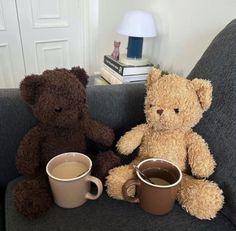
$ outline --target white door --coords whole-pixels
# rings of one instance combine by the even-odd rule
[[[18,25],[17,17],[15,0],[0,0],[0,88],[11,88],[18,87],[20,80],[24,78],[25,72],[22,52],[20,35]]]
[[[85,32],[83,5],[85,0],[16,0],[17,4],[20,27],[22,39],[22,44],[24,53],[25,65],[27,74],[37,73],[41,73],[46,69],[51,69],[57,67],[62,67],[69,68],[73,66],[79,65],[87,69],[87,60],[85,52],[86,43]]]

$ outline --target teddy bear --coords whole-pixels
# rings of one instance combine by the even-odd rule
[[[122,195],[122,187],[127,180],[131,178],[135,178],[135,174],[133,166],[145,159],[154,157],[164,159],[173,162],[180,168],[183,173],[183,177],[178,192],[177,200],[185,210],[194,216],[200,219],[211,219],[215,217],[218,211],[222,208],[224,201],[223,193],[217,184],[206,179],[213,173],[216,166],[214,159],[209,150],[208,145],[203,138],[191,129],[201,120],[203,114],[210,107],[212,99],[212,86],[210,81],[202,79],[193,79],[192,81],[174,74],[163,75],[159,69],[154,68],[150,71],[146,85],[145,110],[146,123],[140,124],[133,128],[120,138],[116,146],[118,150],[121,154],[128,155],[139,147],[138,156],[128,165],[124,165],[110,170],[106,182],[108,195],[113,198],[118,199],[124,199]],[[132,197],[135,190],[133,189],[129,193]]]
[[[24,78],[20,85],[20,90],[21,96],[31,107],[34,115],[38,121],[37,125],[28,131],[20,143],[16,157],[16,166],[19,173],[26,177],[16,185],[14,192],[14,205],[19,212],[29,218],[35,218],[46,212],[50,207],[52,203],[52,195],[45,169],[46,165],[50,159],[59,154],[67,152],[78,152],[86,154],[91,158],[95,167],[94,174],[104,180],[109,169],[119,165],[120,161],[118,157],[110,150],[94,155],[87,153],[87,139],[101,145],[108,147],[112,145],[114,138],[114,134],[113,130],[101,123],[92,119],[89,115],[86,97],[86,87],[88,80],[88,76],[83,68],[78,67],[74,67],[70,70],[64,69],[45,70],[41,75],[31,75]]]

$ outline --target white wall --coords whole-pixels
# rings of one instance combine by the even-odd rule
[[[162,69],[177,73],[186,76],[191,70],[197,61],[201,56],[212,40],[223,27],[236,17],[236,0],[160,0],[121,0],[117,1],[113,0],[99,0],[99,19],[98,30],[97,51],[97,71],[101,67],[103,60],[103,55],[112,53],[113,47],[113,41],[118,40],[122,41],[121,48],[122,53],[126,53],[127,41],[127,37],[117,34],[116,30],[125,12],[129,10],[137,9],[146,10],[154,14],[158,31],[158,36],[153,39],[144,39],[144,55],[148,56],[152,62],[160,64]]]

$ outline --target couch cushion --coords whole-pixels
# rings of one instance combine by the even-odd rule
[[[196,129],[206,140],[216,160],[217,164],[216,172],[212,177],[220,186],[223,189],[225,197],[225,205],[222,211],[226,215],[236,224],[236,170],[235,172],[236,166],[236,19],[226,26],[224,30],[217,35],[190,74],[188,78],[192,79],[196,77],[208,79],[213,83],[213,102],[211,107],[197,127]]]
[[[118,137],[125,132],[134,126],[141,123],[145,120],[144,111],[143,112],[144,107],[145,85],[143,84],[127,84],[123,85],[113,85],[101,86],[89,87],[87,92],[90,115],[100,121],[111,127],[115,130],[117,138]]]
[[[143,108],[144,108],[145,84],[125,84],[123,85],[114,85],[102,86],[88,87],[87,93],[88,99],[89,110],[91,117],[109,126],[114,129],[115,134],[116,138],[113,144],[115,145],[120,136],[133,127],[144,122],[145,120],[144,112]],[[127,156],[123,155],[118,155],[121,159],[122,164],[130,163],[137,153],[136,151],[131,155]],[[104,148],[96,145],[89,145],[89,152],[96,153]],[[116,148],[113,146],[113,151],[116,152]]]
[[[120,201],[109,198],[105,192],[97,201],[89,201],[79,208],[71,209],[64,209],[60,208],[55,205],[51,208],[45,216],[35,220],[29,220],[17,213],[13,205],[13,189],[19,178],[9,183],[6,193],[6,231],[43,231],[47,230],[68,231],[87,231],[91,230],[96,231],[113,230],[118,231],[122,230],[131,231],[146,230],[150,231],[155,230],[172,230],[192,230],[190,231],[199,230],[211,230],[218,231],[225,230],[229,231],[235,229],[231,222],[220,213],[213,221],[202,221],[188,215],[180,206],[176,204],[173,210],[167,216],[156,216],[145,213],[137,204],[132,204],[124,201]]]

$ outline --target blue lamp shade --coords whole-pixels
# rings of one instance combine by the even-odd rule
[[[155,23],[153,17],[150,13],[143,11],[128,11],[130,12],[126,13],[117,31],[118,33],[129,36],[128,45],[127,57],[130,58],[138,59],[142,58],[143,38],[146,37],[155,37],[156,35],[156,28]]]

